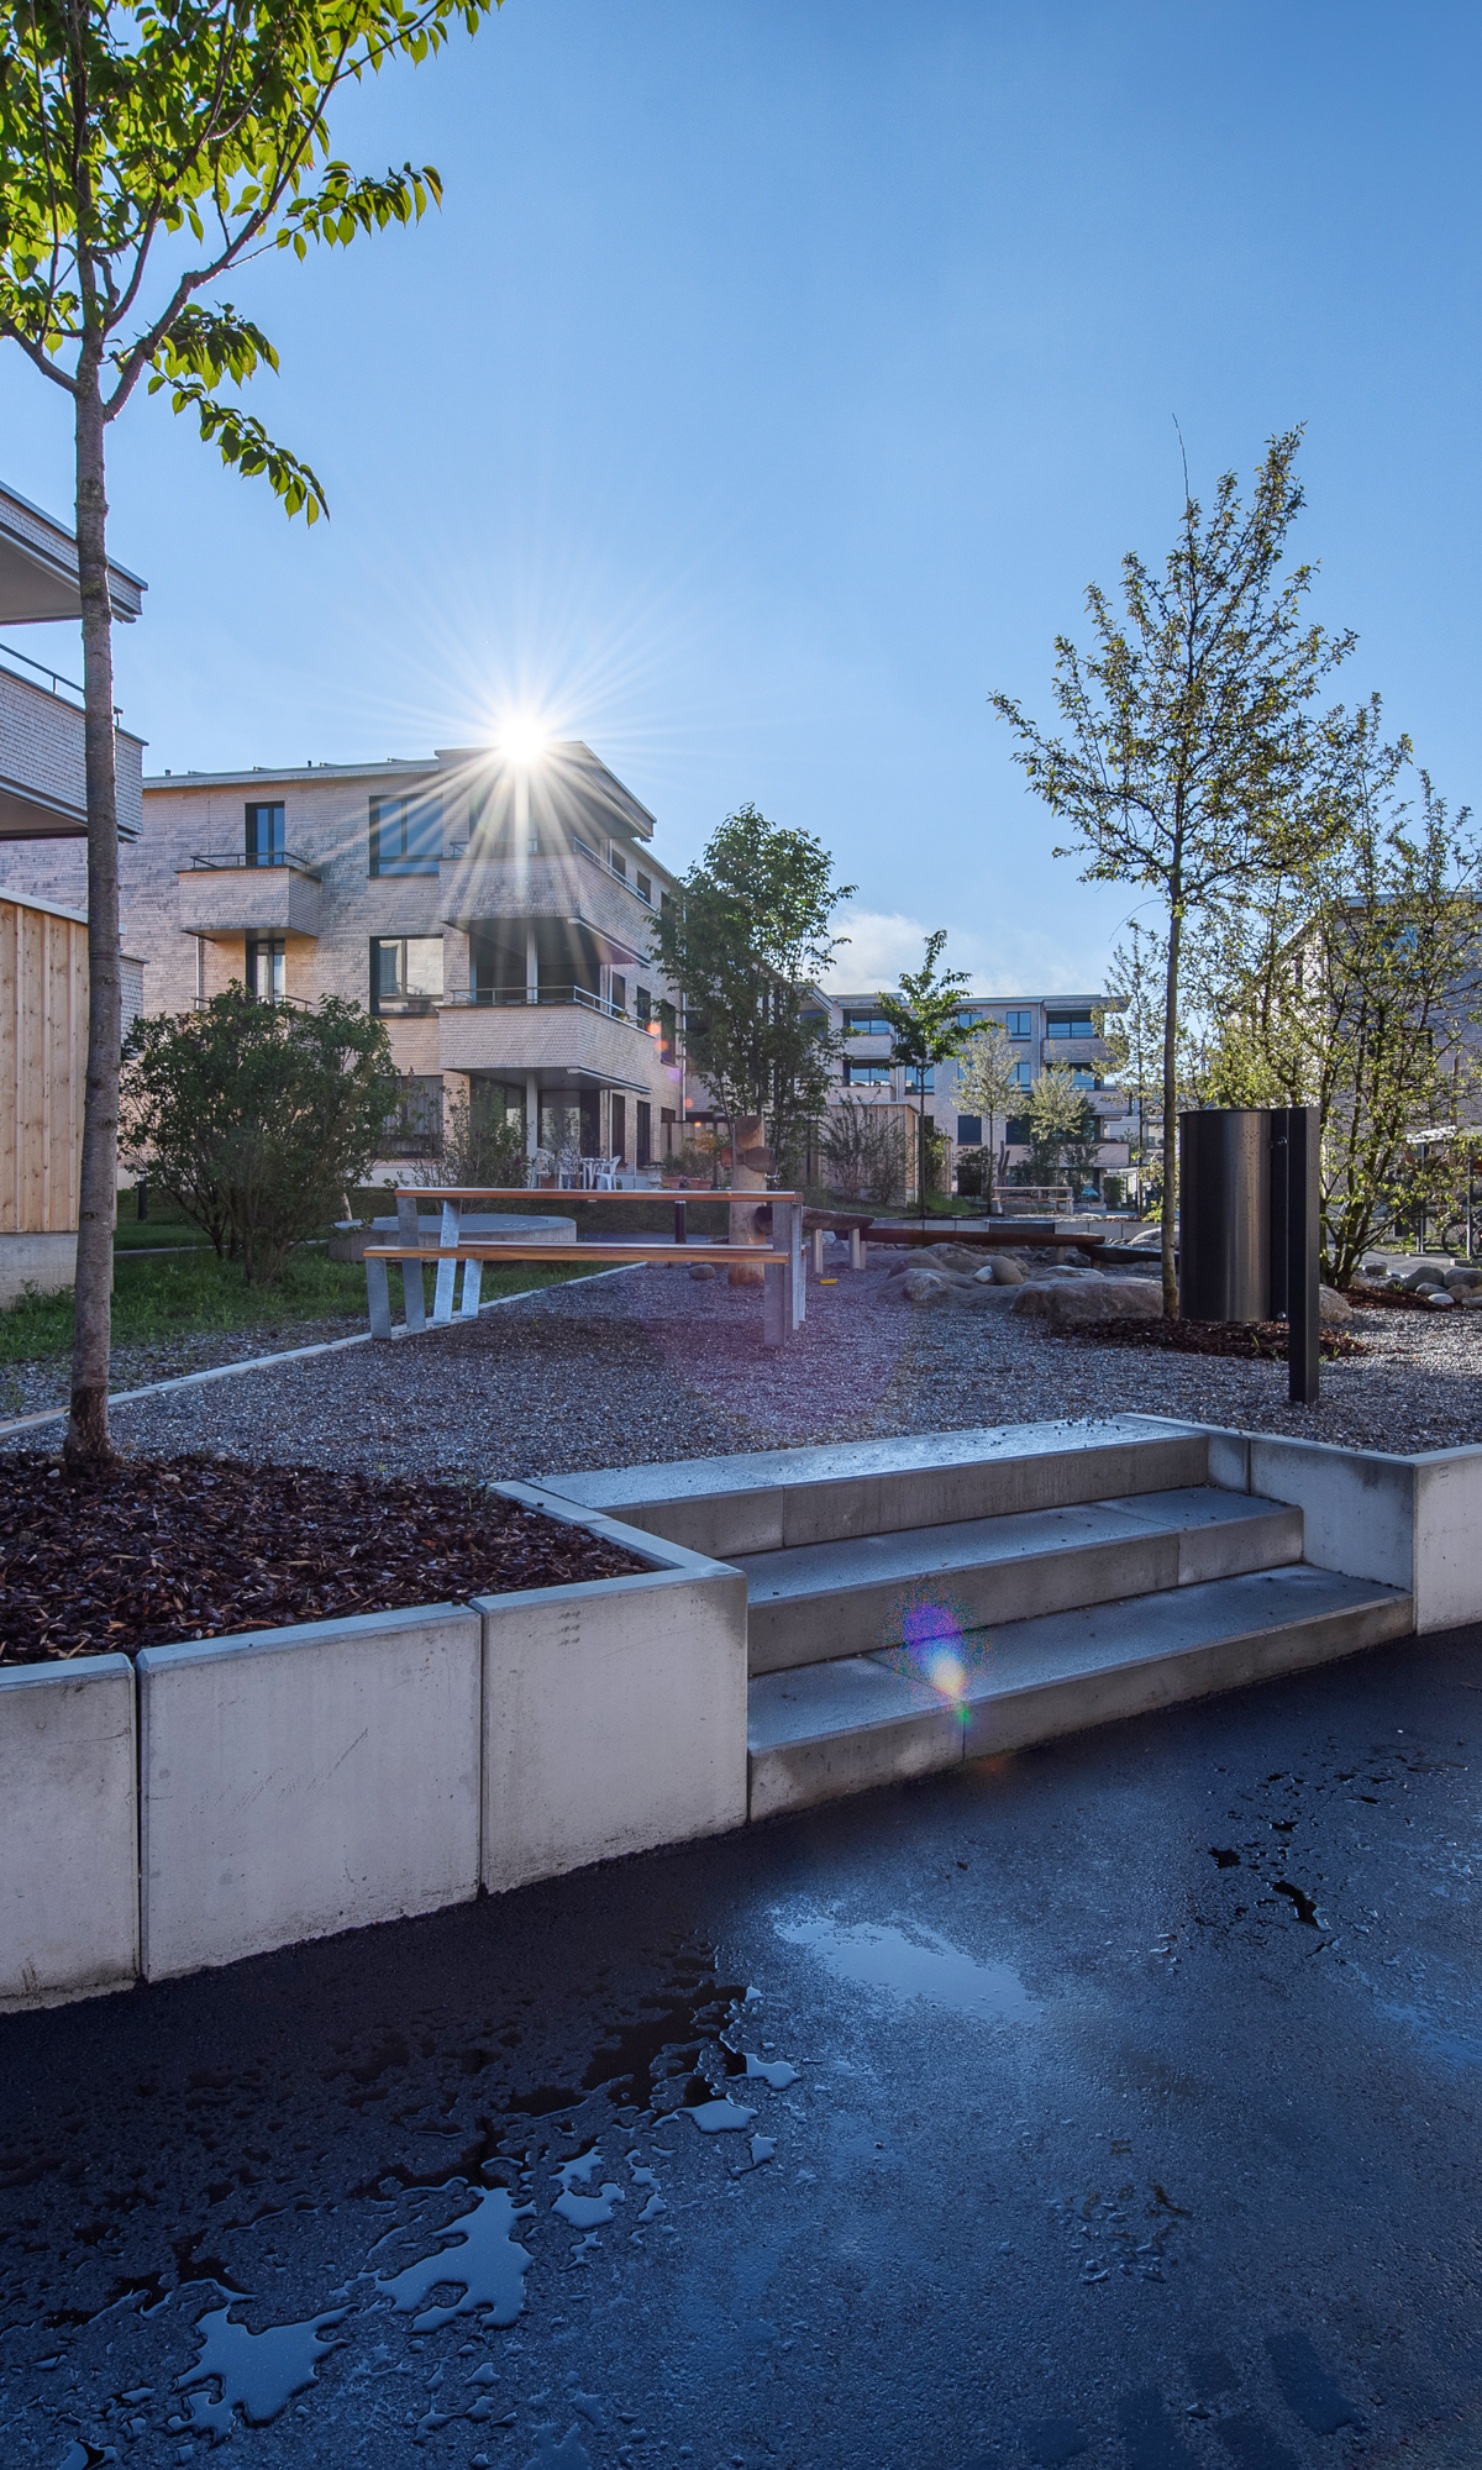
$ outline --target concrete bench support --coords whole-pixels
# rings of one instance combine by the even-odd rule
[[[127,1657],[108,1656],[0,1671],[0,2007],[37,2005],[126,1986],[136,1977],[138,1959],[137,1806],[134,1676]]]
[[[143,1970],[153,1980],[377,1921],[430,1911],[474,1896],[479,1870],[479,1619],[467,1607],[433,1606],[144,1650],[137,1659],[141,1719]]]

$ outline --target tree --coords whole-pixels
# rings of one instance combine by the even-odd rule
[[[653,959],[685,1000],[687,1053],[731,1124],[733,1190],[761,1191],[778,1156],[793,1153],[826,1104],[837,1041],[812,990],[842,942],[829,931],[834,912],[856,887],[835,882],[831,855],[812,834],[774,824],[748,803],[726,818],[684,880],[678,900],[654,922]],[[757,1233],[755,1208],[733,1210],[733,1241]],[[732,1270],[733,1282],[750,1273]]]
[[[994,1020],[971,1033],[959,1064],[956,1098],[959,1111],[986,1119],[989,1134],[983,1152],[985,1162],[983,1190],[986,1203],[992,1200],[995,1144],[994,1127],[999,1116],[1006,1116],[1020,1090],[1013,1046],[1002,1023]]]
[[[1317,1105],[1321,1119],[1324,1275],[1346,1287],[1372,1242],[1392,1220],[1444,1200],[1480,1096],[1471,1029],[1478,1015],[1478,940],[1482,914],[1466,809],[1453,818],[1422,771],[1417,802],[1401,794],[1413,752],[1404,737],[1386,745],[1376,696],[1354,714],[1332,716],[1329,737],[1342,755],[1341,830],[1315,860],[1260,885],[1223,919],[1209,1006],[1213,1025],[1210,1095],[1223,1105]]]
[[[329,155],[328,106],[343,85],[398,59],[416,62],[442,46],[456,17],[474,31],[492,0],[255,0],[69,0],[63,8],[0,0],[0,330],[72,404],[84,673],[90,994],[68,1458],[75,1462],[111,1456],[107,1408],[120,1059],[117,838],[105,434],[139,388],[168,389],[174,411],[195,413],[202,436],[245,475],[263,475],[290,514],[325,512],[324,490],[312,470],[221,389],[278,362],[260,327],[208,293],[232,270],[265,251],[344,245],[363,231],[416,220],[441,186],[431,166],[362,175]]]
[[[895,1109],[848,1096],[827,1108],[819,1137],[819,1148],[826,1167],[830,1192],[850,1201],[888,1206],[897,1199],[905,1183],[905,1138]]]
[[[879,994],[878,1005],[892,1032],[892,1063],[915,1073],[918,1108],[917,1177],[920,1213],[924,1223],[929,1169],[924,1098],[928,1071],[955,1056],[973,1033],[973,1024],[961,1014],[962,995],[969,982],[966,972],[936,969],[947,938],[944,928],[927,935],[922,967],[916,972],[902,972],[895,992]]]
[[[1084,1092],[1076,1087],[1071,1067],[1056,1063],[1042,1071],[1033,1086],[1027,1109],[1031,1155],[1031,1180],[1050,1184],[1057,1180],[1067,1149],[1084,1149],[1090,1117],[1094,1137],[1094,1116]]]
[[[313,1012],[262,1004],[237,985],[191,1014],[145,1017],[131,1029],[123,1075],[126,1157],[173,1198],[186,1217],[206,1230],[218,1251],[240,1252],[249,1285],[268,1286],[280,1275],[289,1250],[338,1216],[342,1191],[363,1179],[384,1141],[388,1112],[395,1103],[395,1071],[385,1029],[356,1005],[325,997]]]
[[[1302,621],[1312,568],[1283,569],[1289,534],[1304,501],[1294,473],[1300,430],[1271,439],[1246,508],[1234,472],[1219,478],[1210,515],[1187,493],[1177,541],[1159,578],[1134,552],[1123,559],[1123,618],[1099,585],[1086,594],[1095,648],[1084,657],[1067,637],[1057,637],[1055,698],[1068,734],[1057,738],[1039,729],[1007,694],[990,699],[1018,740],[1016,755],[1034,789],[1078,834],[1067,853],[1086,857],[1083,880],[1119,881],[1154,888],[1164,911],[1162,1114],[1165,1129],[1161,1243],[1165,1313],[1176,1316],[1176,1125],[1182,954],[1187,922],[1248,886],[1312,855],[1330,832],[1330,786],[1310,708],[1323,678],[1350,651],[1353,639]]]

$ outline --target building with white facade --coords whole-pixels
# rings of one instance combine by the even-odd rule
[[[655,819],[583,742],[556,742],[523,766],[488,748],[442,749],[429,759],[155,776],[143,783],[143,832],[121,855],[124,938],[143,958],[145,1011],[177,1013],[238,981],[263,1000],[310,1004],[326,994],[355,1000],[384,1020],[403,1087],[404,1150],[433,1146],[445,1096],[471,1085],[522,1118],[527,1150],[573,1148],[640,1166],[662,1161],[683,1139],[683,1073],[667,993],[650,957],[653,923],[675,880],[650,854]],[[62,849],[28,855],[24,888],[75,903],[81,872]]]
[[[1024,1104],[994,1125],[994,1137],[1010,1168],[1026,1161],[1029,1150],[1028,1104],[1037,1078],[1052,1064],[1066,1065],[1099,1122],[1097,1176],[1127,1169],[1134,1130],[1125,1095],[1108,1081],[1107,1048],[1097,1028],[1106,996],[965,997],[958,1018],[976,1028],[998,1021],[1008,1039]],[[902,1104],[916,1101],[917,1075],[891,1063],[891,1034],[875,992],[820,995],[819,1001],[844,1042],[835,1089],[838,1098],[854,1095]],[[986,1139],[988,1127],[979,1117],[960,1113],[957,1103],[958,1064],[953,1061],[926,1071],[925,1110],[938,1131],[959,1148],[977,1147]]]
[[[82,688],[14,646],[0,643],[0,841],[79,840],[87,833]],[[66,528],[14,492],[0,484],[0,628],[80,619],[81,612],[75,538]],[[143,741],[119,727],[116,734],[115,759],[120,837],[134,840],[140,828]],[[109,565],[113,618],[128,623],[140,615],[145,584],[127,569]]]

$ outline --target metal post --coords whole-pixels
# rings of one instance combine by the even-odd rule
[[[1285,1109],[1287,1150],[1286,1277],[1288,1325],[1289,1400],[1297,1405],[1318,1403],[1320,1355],[1319,1239],[1320,1229],[1319,1114],[1314,1106]]]
[[[687,1243],[687,1205],[685,1199],[676,1199],[674,1203],[674,1242],[681,1247]]]

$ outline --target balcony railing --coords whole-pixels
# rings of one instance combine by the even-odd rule
[[[640,1026],[628,1012],[579,985],[542,985],[538,989],[481,987],[447,994],[441,1000],[442,1007],[463,1006],[498,1008],[522,1008],[528,1005],[574,1005],[636,1028]]]
[[[84,701],[84,688],[64,675],[7,644],[0,644],[0,660],[7,664],[18,664],[27,677],[27,682],[46,680],[47,690],[63,701],[71,701],[75,709],[82,709]],[[114,706],[115,723],[121,722],[121,708]]]
[[[191,869],[205,871],[255,870],[285,868],[319,881],[318,869],[302,855],[288,850],[276,850],[260,853],[239,849],[230,852],[196,853],[191,857]]]
[[[633,877],[624,871],[620,871],[578,834],[573,831],[570,841],[575,852],[596,866],[612,880],[630,892],[646,908],[655,911],[658,905],[650,894],[644,894]]]

